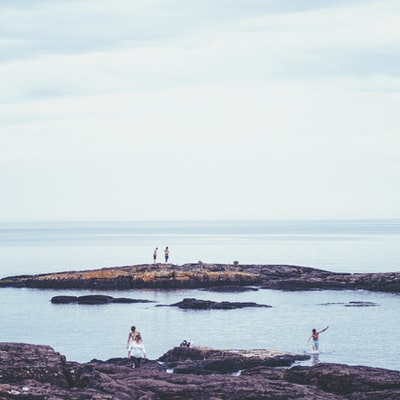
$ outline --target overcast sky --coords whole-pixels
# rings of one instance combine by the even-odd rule
[[[0,0],[0,220],[292,219],[361,218],[400,218],[400,2],[396,0],[218,0]]]

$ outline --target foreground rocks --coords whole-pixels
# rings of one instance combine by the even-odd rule
[[[379,400],[400,399],[400,371],[394,371],[374,368],[333,364],[319,364],[312,367],[296,366],[289,368],[272,367],[268,364],[274,359],[278,366],[280,358],[286,362],[294,362],[297,356],[288,354],[263,350],[241,351],[221,351],[203,348],[176,348],[169,351],[158,361],[144,360],[142,367],[138,369],[131,369],[131,363],[126,359],[113,359],[106,361],[93,360],[87,363],[70,362],[50,347],[15,343],[0,343],[0,399],[13,399],[48,400],[54,399],[95,400],[176,400],[185,399],[202,400],[291,399],[337,400],[341,399],[358,400],[370,399]],[[240,367],[241,374],[235,376],[230,373]],[[172,368],[180,373],[169,373],[165,371]],[[291,361],[286,357],[292,357]]]
[[[231,291],[236,287],[253,287],[268,289],[290,290],[341,289],[362,289],[374,291],[393,292],[400,293],[400,272],[382,273],[361,273],[357,274],[341,273],[336,273],[308,267],[284,265],[244,265],[206,264],[197,264],[174,265],[170,264],[141,265],[107,268],[92,270],[8,277],[0,280],[0,287],[19,287],[65,289],[125,290],[135,288],[158,288],[165,289],[188,288],[205,288],[219,290],[225,287]]]

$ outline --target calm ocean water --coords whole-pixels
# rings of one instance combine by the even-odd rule
[[[62,291],[19,289],[0,289],[0,314],[2,318],[0,340],[44,344],[49,344],[70,360],[87,361],[93,358],[103,359],[126,356],[125,346],[130,325],[136,324],[144,336],[149,358],[155,359],[185,338],[197,344],[221,348],[264,348],[298,352],[309,350],[305,342],[313,327],[320,329],[329,324],[331,328],[321,335],[321,352],[318,358],[309,362],[334,362],[381,367],[400,370],[400,345],[398,341],[400,295],[359,291],[334,291],[288,292],[265,290],[237,294],[208,292],[197,290],[170,291],[138,290],[106,293],[112,295],[152,300],[156,303],[116,304],[99,306],[53,305],[49,301],[52,296],[64,293],[81,295],[89,291]],[[153,248],[157,245],[161,251],[167,244],[170,249],[170,262],[177,264],[199,261],[221,263],[231,263],[236,260],[243,264],[289,264],[309,266],[339,272],[383,272],[400,270],[400,220],[365,221],[165,222],[0,223],[0,277],[15,275],[137,264],[151,262]],[[247,309],[224,311],[186,311],[157,305],[171,304],[186,297],[193,297],[212,300],[251,301],[274,306],[266,309]],[[345,307],[351,301],[375,302],[375,307]]]

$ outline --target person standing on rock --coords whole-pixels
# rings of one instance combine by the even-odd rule
[[[307,345],[311,340],[312,347],[312,351],[315,353],[317,353],[319,349],[319,334],[324,332],[330,327],[328,326],[326,327],[320,331],[318,331],[314,328],[313,330],[312,328],[312,332],[307,341]]]
[[[165,259],[165,263],[168,263],[169,255],[169,249],[167,245],[164,251]]]
[[[153,252],[153,264],[157,263],[156,262],[157,256],[158,247],[156,247]]]
[[[131,344],[129,348],[128,357],[128,358],[132,358],[133,362],[132,368],[139,368],[140,366],[141,360],[142,358],[146,358],[146,351],[141,337],[140,334],[136,335],[135,339]]]
[[[131,329],[128,335],[127,345],[127,349],[131,348],[129,346],[131,341],[134,342],[136,337],[139,336],[140,336],[140,332],[137,330],[135,326],[131,326]],[[130,354],[128,350],[128,359],[130,356]]]

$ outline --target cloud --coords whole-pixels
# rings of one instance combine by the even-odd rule
[[[187,1],[177,0],[166,2],[158,0],[138,1],[134,2],[121,0],[112,2],[97,0],[72,1],[2,2],[1,27],[1,43],[3,60],[22,59],[50,54],[75,54],[129,48],[149,47],[170,44],[177,46],[190,46],[208,36],[217,36],[222,32],[228,32],[234,30],[236,26],[264,16],[269,19],[279,18],[274,27],[281,28],[283,19],[290,24],[293,16],[320,13],[322,17],[333,11],[346,12],[355,4],[361,4],[365,9],[369,2],[365,1],[337,1],[333,4],[329,1],[307,1],[261,2],[257,0],[241,1]],[[380,4],[394,7],[393,2],[381,1]],[[275,25],[272,19],[268,29]],[[350,24],[352,18],[346,18]],[[320,28],[327,27],[322,23]]]
[[[222,82],[314,79],[351,77],[355,79],[398,75],[400,33],[398,29],[400,9],[393,1],[367,2],[348,2],[345,7],[328,8],[328,2],[321,2],[322,8],[311,9],[312,2],[296,2],[291,10],[274,9],[271,3],[250,2],[245,8],[241,2],[234,2],[229,8],[225,2],[217,2],[215,7],[196,2],[190,7],[178,1],[166,4],[155,1],[145,2],[122,2],[116,3],[84,1],[80,2],[40,2],[34,7],[7,8],[3,16],[3,39],[0,43],[3,47],[3,62],[0,66],[0,82],[3,89],[0,99],[2,103],[48,97],[90,95],[100,93],[136,90],[148,90]]]
[[[398,216],[399,189],[393,186],[399,166],[398,112],[400,81],[398,74],[400,6],[394,1],[222,1],[125,1],[109,2],[97,1],[72,1],[2,2],[1,25],[0,93],[1,183],[6,194],[0,201],[0,218],[56,219],[145,218],[230,218],[365,217]]]

